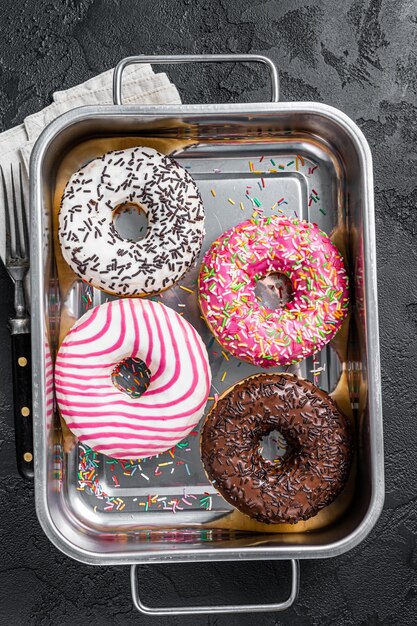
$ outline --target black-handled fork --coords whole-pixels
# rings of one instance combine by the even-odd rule
[[[33,479],[33,434],[32,411],[31,366],[31,348],[30,319],[25,302],[24,280],[29,268],[29,238],[23,191],[21,167],[19,165],[19,190],[17,194],[13,172],[13,167],[11,167],[11,198],[8,194],[3,170],[0,166],[5,210],[6,250],[6,268],[14,283],[14,304],[15,314],[9,321],[9,326],[12,342],[12,366],[15,433],[17,466],[20,474],[25,478]]]

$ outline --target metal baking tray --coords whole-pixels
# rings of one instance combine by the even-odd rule
[[[84,107],[68,112],[47,127],[37,142],[31,158],[30,189],[32,216],[31,252],[33,400],[36,506],[38,518],[47,536],[61,551],[80,561],[96,565],[132,564],[132,596],[138,609],[152,613],[280,610],[292,604],[298,591],[298,559],[334,557],[356,546],[371,531],[382,509],[384,493],[382,421],[380,379],[372,161],[369,147],[361,131],[344,113],[323,104],[290,102],[222,105],[159,105],[125,106],[121,104],[121,78],[124,67],[131,62],[236,61],[259,61],[268,65],[273,83],[273,99],[278,99],[278,77],[270,60],[254,55],[132,58],[122,61],[115,73],[115,106]],[[351,315],[335,340],[317,355],[286,369],[309,379],[330,392],[349,418],[355,429],[355,463],[347,488],[339,499],[311,521],[295,525],[267,526],[253,522],[238,513],[219,496],[207,480],[200,461],[198,428],[174,449],[156,458],[120,463],[78,445],[66,454],[53,396],[53,360],[61,336],[90,307],[104,302],[109,296],[90,287],[72,275],[60,257],[55,238],[55,216],[62,188],[71,173],[85,162],[107,150],[144,144],[172,154],[191,173],[200,189],[206,210],[206,234],[202,254],[221,232],[258,212],[291,215],[315,222],[333,238],[344,256],[351,280]],[[244,607],[189,607],[182,609],[151,609],[140,602],[134,567],[142,563],[244,559],[292,559],[292,585],[290,598],[282,603]],[[185,316],[196,328],[207,344],[213,377],[212,398],[237,381],[260,370],[223,353],[200,316],[196,291],[197,263],[181,282],[156,298]],[[286,446],[279,436],[264,442],[264,453],[278,460]]]

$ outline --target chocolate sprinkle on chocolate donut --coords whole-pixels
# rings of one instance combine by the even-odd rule
[[[289,374],[264,374],[250,377],[238,383],[222,396],[207,416],[201,435],[201,448],[203,465],[209,477],[224,499],[248,516],[264,523],[293,523],[308,519],[333,501],[343,488],[349,475],[352,454],[350,426],[327,393],[308,381]],[[262,438],[275,430],[279,431],[285,438],[291,449],[280,465],[276,465],[261,456],[259,449]]]

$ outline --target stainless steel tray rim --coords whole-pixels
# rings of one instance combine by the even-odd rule
[[[351,549],[364,539],[373,527],[381,512],[384,500],[383,445],[381,428],[374,427],[382,422],[379,365],[378,326],[376,318],[376,326],[368,338],[368,349],[371,355],[370,363],[374,365],[369,374],[370,396],[370,441],[375,461],[372,468],[373,478],[373,488],[367,514],[362,522],[356,529],[341,540],[324,546],[300,546],[289,549],[284,546],[250,547],[234,550],[230,548],[212,548],[160,550],[156,556],[151,550],[138,553],[113,552],[105,555],[83,550],[63,536],[53,522],[48,506],[46,487],[45,462],[46,457],[45,434],[41,418],[45,407],[45,394],[44,381],[40,371],[33,368],[35,451],[35,496],[38,518],[44,530],[54,544],[67,555],[88,564],[138,564],[148,562],[180,561],[189,560],[199,561],[212,560],[314,558],[324,558],[339,555]],[[363,133],[351,119],[339,110],[325,104],[310,102],[286,102],[225,105],[144,105],[102,106],[98,112],[96,107],[88,106],[75,109],[60,116],[45,129],[35,144],[31,159],[30,171],[31,197],[36,199],[32,219],[33,274],[43,287],[42,252],[42,234],[35,224],[40,223],[42,204],[42,191],[40,183],[40,175],[44,154],[57,133],[74,124],[93,117],[98,119],[116,115],[156,118],[186,116],[190,118],[203,114],[213,119],[217,117],[250,116],[256,113],[271,115],[288,112],[319,114],[332,119],[342,126],[350,136],[361,157],[366,178],[371,183],[363,190],[364,216],[364,230],[369,244],[365,247],[366,264],[376,279],[376,259],[374,226],[373,201],[372,184],[373,180],[371,152]],[[43,289],[32,293],[33,312],[32,350],[44,360],[45,354],[43,339],[45,332],[45,323],[40,313]],[[366,303],[370,310],[377,312],[376,280],[369,280],[366,285]]]
[[[253,103],[213,104],[145,105],[106,105],[100,106],[98,111],[96,106],[88,105],[75,108],[62,114],[52,121],[42,132],[38,138],[31,153],[30,166],[31,175],[30,180],[34,182],[33,174],[38,173],[41,165],[41,159],[50,142],[56,135],[57,131],[61,131],[73,124],[79,123],[90,118],[99,119],[116,114],[131,117],[142,117],[161,118],[183,116],[191,117],[196,116],[215,117],[241,115],[249,116],[261,113],[265,115],[288,112],[309,113],[314,115],[321,114],[336,121],[343,126],[355,140],[356,146],[363,155],[368,175],[372,175],[372,155],[365,136],[357,125],[344,113],[335,107],[322,103],[311,101],[300,102],[296,101],[271,103],[267,102]],[[33,168],[34,162],[39,167]]]
[[[46,501],[42,503],[43,494],[36,490],[35,501],[38,518],[42,528],[54,546],[68,556],[89,565],[127,565],[170,562],[175,563],[187,561],[199,562],[218,561],[253,560],[323,559],[339,556],[352,549],[362,542],[368,535],[378,519],[383,507],[383,498],[374,498],[362,523],[342,540],[322,546],[299,546],[291,549],[280,546],[270,546],[266,547],[252,546],[237,549],[201,547],[197,549],[181,548],[173,550],[163,549],[157,552],[143,550],[139,553],[118,551],[105,554],[84,549],[81,551],[79,547],[67,539],[59,530],[51,518]]]

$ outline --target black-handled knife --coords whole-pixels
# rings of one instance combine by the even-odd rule
[[[32,393],[31,378],[31,345],[30,322],[28,318],[13,318],[9,323],[12,345],[12,360],[13,392],[16,456],[18,471],[24,478],[32,479],[34,474],[33,451]]]
[[[9,191],[8,191],[3,169],[0,167],[2,181],[3,199],[5,207],[6,253],[6,268],[14,283],[14,303],[15,315],[9,321],[9,326],[12,342],[12,360],[14,415],[17,465],[20,474],[25,478],[32,479],[34,474],[31,375],[31,347],[30,320],[27,310],[25,298],[24,281],[29,269],[29,241],[27,221],[24,198],[21,166],[19,166],[19,191],[17,195],[13,173],[13,168],[11,165]]]

